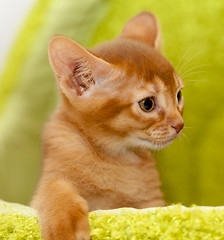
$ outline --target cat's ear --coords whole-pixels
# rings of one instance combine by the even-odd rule
[[[159,51],[161,51],[162,46],[161,41],[161,35],[159,26],[158,22],[156,18],[152,13],[145,11],[144,11],[130,19],[125,25],[120,35],[120,37],[125,38],[129,38],[137,40],[142,42],[153,47],[154,48]]]
[[[75,95],[80,96],[86,91],[90,88],[90,86],[103,79],[107,75],[111,68],[110,64],[99,58],[94,55],[87,50],[71,39],[63,36],[54,36],[50,41],[48,51],[50,62],[58,81],[59,86],[64,93],[68,96]]]

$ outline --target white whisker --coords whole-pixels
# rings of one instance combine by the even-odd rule
[[[204,73],[207,71],[194,71],[196,72],[191,72],[182,76],[182,80],[183,79],[193,74]]]
[[[183,61],[184,59],[190,51],[191,49],[192,51],[192,49],[195,44],[193,42],[191,45],[184,54],[180,60],[176,68],[178,73],[180,69],[179,70],[180,66],[182,69],[182,65],[181,64],[185,63]]]
[[[210,81],[202,79],[201,80],[197,79],[193,80],[189,79],[191,80],[184,80],[185,87],[187,85],[193,85],[194,83],[194,85],[208,82]]]
[[[181,136],[185,138],[188,138],[186,134],[182,132]]]
[[[189,140],[189,139],[186,134],[185,134],[182,132],[178,139],[180,139],[179,142],[180,140],[183,144],[183,142],[188,142]]]
[[[204,52],[206,51],[202,51],[198,53],[189,58],[186,62],[184,62],[180,69],[177,71],[179,75],[181,75],[181,71],[185,68],[184,67],[188,66],[186,65],[188,64],[193,61],[193,60]]]
[[[202,80],[198,79],[190,79],[188,80],[184,80],[184,83],[193,82],[209,82],[207,80],[201,79]]]
[[[188,56],[193,48],[194,47],[197,45],[195,44],[199,41],[194,41],[189,47],[181,58],[176,68],[178,73],[180,72],[180,68],[181,70],[184,63],[185,64],[185,62],[184,62],[186,57],[188,57]]]
[[[180,75],[184,75],[192,71],[193,70],[204,67],[205,66],[211,65],[209,64],[201,64],[203,65],[196,66],[191,68],[187,70],[183,73]]]

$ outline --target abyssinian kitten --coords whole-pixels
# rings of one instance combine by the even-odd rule
[[[45,129],[43,138],[44,142],[43,148],[44,158],[40,180],[31,205],[39,211],[43,240],[86,240],[90,238],[88,218],[88,211],[99,209],[108,209],[124,207],[144,208],[165,205],[160,188],[160,180],[155,166],[155,162],[148,149],[160,149],[168,145],[180,134],[183,127],[183,98],[181,94],[183,83],[168,60],[161,55],[160,31],[156,18],[150,12],[143,12],[128,21],[119,36],[114,40],[103,44],[90,50],[84,48],[69,38],[62,36],[54,36],[49,43],[49,54],[50,62],[56,76],[61,99],[58,107]]]

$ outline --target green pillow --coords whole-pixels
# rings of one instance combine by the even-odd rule
[[[89,213],[89,217],[91,229],[91,240],[100,240],[104,239],[111,240],[119,240],[123,239],[138,240],[149,240],[147,239],[156,240],[174,240],[178,239],[185,240],[202,240],[209,239],[222,240],[224,237],[224,207],[195,207],[189,208],[179,205],[174,205],[169,207],[157,208],[151,208],[139,210],[130,208],[124,208],[112,210],[102,210],[91,212]],[[0,200],[0,239],[5,240],[36,240],[41,239],[40,228],[37,213],[34,209],[18,204],[8,203]]]

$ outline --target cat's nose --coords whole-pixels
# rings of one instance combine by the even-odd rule
[[[184,126],[184,122],[183,121],[179,121],[175,123],[172,125],[172,129],[173,127],[175,129],[177,134],[182,130]]]

